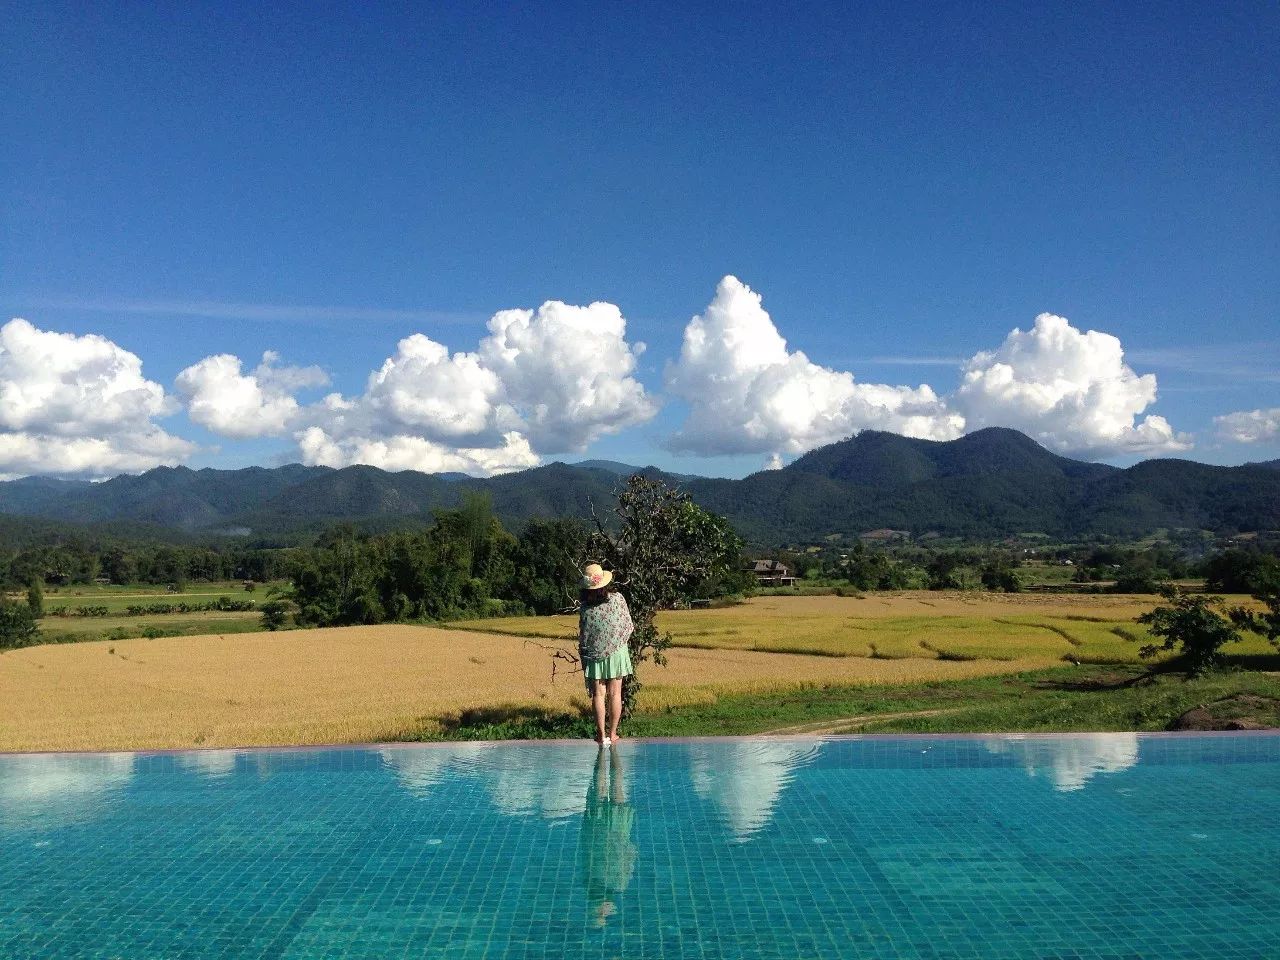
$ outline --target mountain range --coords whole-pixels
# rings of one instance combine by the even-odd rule
[[[637,471],[679,486],[705,507],[727,517],[744,537],[762,546],[811,541],[833,534],[851,535],[882,528],[980,539],[1035,532],[1055,537],[1106,535],[1137,538],[1159,529],[1205,529],[1221,534],[1280,528],[1280,461],[1223,468],[1179,459],[1148,460],[1125,469],[1058,456],[1017,431],[992,427],[943,443],[872,431],[811,451],[782,469],[763,471],[738,480],[668,474],[651,467]],[[193,533],[292,537],[346,520],[379,530],[428,521],[434,509],[457,506],[467,491],[487,492],[504,523],[517,528],[530,517],[583,516],[609,508],[624,476],[638,469],[612,460],[558,463],[481,480],[459,474],[394,473],[367,466],[335,468],[298,465],[230,470],[165,467],[95,483],[34,477],[0,483],[0,513],[77,524],[132,523]]]

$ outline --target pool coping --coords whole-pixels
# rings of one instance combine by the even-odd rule
[[[1149,739],[1205,739],[1235,737],[1280,737],[1280,728],[1250,730],[1176,731],[1068,731],[981,733],[962,734],[950,733],[760,734],[653,737],[625,737],[621,744],[668,744],[752,741],[757,742],[833,741],[910,742],[953,740],[976,741],[999,740],[1059,740],[1127,736]],[[151,756],[200,753],[287,753],[400,749],[408,750],[471,747],[528,746],[593,746],[593,741],[586,738],[542,738],[544,739],[404,741],[230,746],[177,748],[150,748],[107,750],[60,750],[0,751],[0,758],[46,756],[109,756],[118,755]]]

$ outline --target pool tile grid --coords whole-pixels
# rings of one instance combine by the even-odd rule
[[[616,895],[616,910],[597,928],[584,890],[580,849],[594,761],[582,746],[248,752],[210,762],[208,755],[147,754],[122,765],[63,757],[54,777],[71,796],[0,808],[0,955],[68,957],[555,956],[846,957],[1261,957],[1276,954],[1277,758],[1273,738],[1127,738],[914,740],[716,741],[624,745],[634,865]],[[40,777],[0,760],[0,800],[18,800]]]

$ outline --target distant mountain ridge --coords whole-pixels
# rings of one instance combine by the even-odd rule
[[[951,441],[926,441],[873,431],[811,451],[783,469],[758,472],[740,480],[670,475],[650,466],[639,471],[681,486],[699,503],[727,517],[748,539],[763,545],[816,540],[830,534],[853,535],[880,527],[953,536],[992,537],[1034,532],[1057,536],[1141,536],[1162,528],[1206,529],[1220,533],[1280,528],[1280,471],[1275,463],[1222,467],[1181,460],[1149,460],[1125,469],[1058,456],[1017,431],[991,427]],[[339,469],[298,465],[234,470],[163,468],[95,483],[30,478],[0,483],[0,513],[78,523],[136,522],[189,532],[246,530],[262,536],[319,529],[340,521],[356,521],[379,530],[429,521],[434,509],[456,507],[468,491],[487,491],[500,518],[516,527],[532,517],[586,516],[609,507],[630,466],[612,461],[588,461],[573,465],[558,463],[485,479],[355,466]]]

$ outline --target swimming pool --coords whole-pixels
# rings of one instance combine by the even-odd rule
[[[1076,736],[795,738],[625,742],[612,754],[583,743],[418,745],[359,748],[0,756],[0,958],[635,957],[760,958],[1256,958],[1280,956],[1280,735],[1155,735],[1109,734]]]

